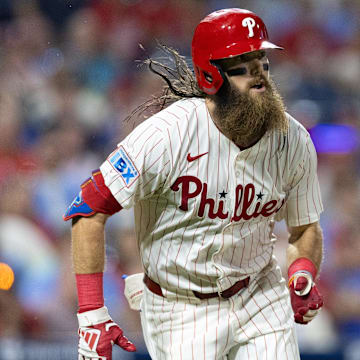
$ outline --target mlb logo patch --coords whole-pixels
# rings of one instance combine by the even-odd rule
[[[128,188],[132,183],[139,177],[139,173],[134,164],[127,154],[123,147],[124,146],[120,146],[113,155],[110,156],[109,159],[110,162],[114,168],[120,175]]]

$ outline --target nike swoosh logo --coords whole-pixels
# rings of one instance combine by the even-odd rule
[[[207,151],[206,153],[200,154],[196,156],[191,156],[189,152],[187,156],[187,161],[190,162],[194,161],[207,154],[209,153]]]

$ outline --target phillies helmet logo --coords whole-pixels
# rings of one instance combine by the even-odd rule
[[[247,17],[243,19],[242,24],[243,27],[248,27],[249,33],[249,35],[248,35],[250,38],[254,36],[254,33],[253,28],[254,28],[256,24],[255,20],[251,17]]]

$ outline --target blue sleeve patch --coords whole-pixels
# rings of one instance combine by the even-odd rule
[[[139,176],[139,172],[136,168],[135,164],[133,162],[127,154],[122,145],[108,158],[110,162],[116,171],[120,173],[121,176],[127,187],[129,187]]]
[[[76,197],[68,208],[66,212],[62,218],[66,221],[74,217],[78,216],[82,216],[87,217],[93,215],[97,211],[95,211],[89,207],[89,205],[85,203],[82,197],[82,191],[80,191],[77,197]]]

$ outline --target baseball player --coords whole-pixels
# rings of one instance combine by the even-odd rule
[[[300,359],[293,321],[305,324],[313,319],[324,302],[315,284],[322,259],[322,232],[318,222],[322,207],[316,170],[317,160],[313,144],[305,128],[288,114],[270,77],[266,50],[282,49],[269,41],[267,30],[261,18],[252,12],[241,9],[224,9],[208,15],[196,27],[192,43],[192,56],[195,78],[176,51],[171,52],[177,60],[178,78],[154,69],[154,62],[150,61],[150,67],[167,81],[167,91],[162,99],[168,106],[147,119],[130,133],[81,187],[81,191],[64,216],[66,220],[72,218],[73,259],[79,300],[79,359],[111,359],[114,343],[128,351],[136,351],[135,347],[124,335],[121,329],[110,317],[103,298],[103,278],[105,250],[104,229],[107,217],[134,206],[136,232],[144,273],[141,277],[142,284],[132,294],[139,298],[144,339],[152,359],[230,359]],[[287,254],[288,266],[288,282],[283,278],[273,254],[275,238],[272,232],[274,221],[286,220],[290,234]]]

